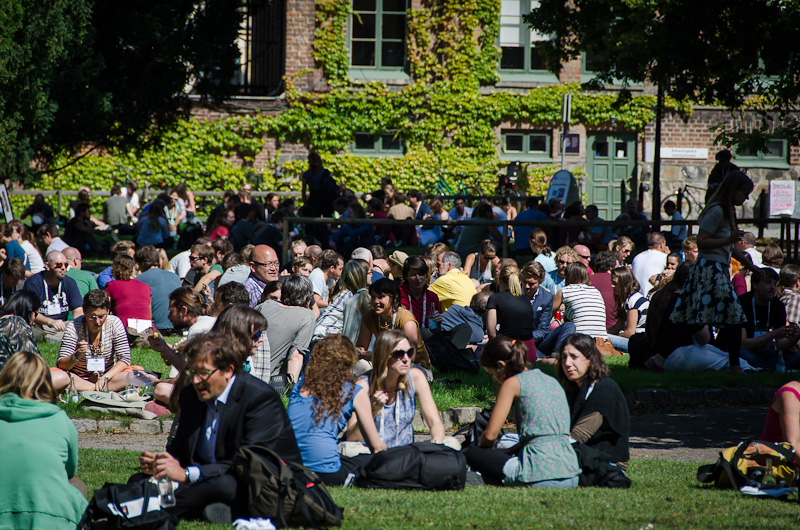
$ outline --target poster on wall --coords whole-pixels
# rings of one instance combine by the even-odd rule
[[[770,204],[770,216],[787,215],[792,215],[795,208],[795,191],[796,183],[793,181],[770,181],[769,206]]]
[[[6,187],[4,184],[0,184],[0,209],[3,209],[0,212],[0,218],[4,219],[6,223],[14,219],[12,207],[9,198],[8,192]]]

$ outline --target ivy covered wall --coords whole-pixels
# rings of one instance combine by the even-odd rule
[[[382,176],[391,176],[399,188],[429,189],[441,176],[454,188],[460,175],[471,175],[489,191],[505,163],[499,156],[499,126],[550,129],[558,126],[562,94],[573,93],[572,121],[594,128],[609,127],[613,116],[616,127],[639,132],[653,119],[654,97],[642,95],[619,99],[616,93],[583,91],[578,84],[546,85],[518,92],[493,87],[498,80],[500,0],[422,0],[419,6],[409,10],[406,45],[408,83],[401,85],[350,80],[347,30],[351,0],[321,0],[316,3],[316,28],[313,34],[312,54],[328,85],[326,90],[311,92],[297,90],[297,80],[314,72],[306,70],[286,80],[285,109],[280,113],[236,115],[208,121],[192,120],[179,123],[158,145],[148,149],[86,156],[72,166],[61,160],[65,168],[43,176],[39,187],[73,189],[84,184],[100,190],[132,178],[155,187],[173,185],[184,180],[192,190],[216,190],[235,188],[255,172],[263,175],[262,190],[271,189],[276,171],[284,178],[298,176],[307,166],[300,158],[277,166],[281,149],[317,149],[337,180],[360,192],[375,189]],[[378,134],[390,131],[402,138],[405,148],[403,155],[377,158],[355,156],[347,152],[356,132]],[[529,191],[542,192],[555,168],[540,164],[525,164]],[[267,151],[269,163],[261,162],[266,144],[276,147]],[[689,111],[689,107],[669,102],[669,107]]]

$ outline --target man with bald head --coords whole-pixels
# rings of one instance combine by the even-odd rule
[[[68,263],[66,276],[75,280],[80,293],[81,299],[91,290],[99,288],[95,277],[90,273],[82,270],[82,257],[80,251],[74,247],[67,247],[62,251]]]
[[[576,244],[572,246],[578,258],[579,262],[584,264],[589,270],[590,274],[594,274],[590,266],[591,254],[590,250],[587,246],[580,244]]]
[[[71,310],[74,317],[83,316],[82,300],[77,284],[73,279],[66,276],[68,264],[67,259],[63,253],[58,251],[53,251],[46,256],[45,270],[30,277],[26,281],[23,288],[36,294],[41,303],[34,325],[34,335],[37,341],[61,342],[66,325],[68,314]]]
[[[247,290],[250,298],[250,307],[255,307],[259,302],[264,289],[267,283],[278,280],[280,266],[280,262],[274,249],[267,245],[259,245],[254,247],[251,255],[250,264],[251,272],[248,278],[243,284]]]

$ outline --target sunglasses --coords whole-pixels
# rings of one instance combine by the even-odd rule
[[[582,259],[588,260],[592,257],[590,256],[578,255],[578,257]]]
[[[392,351],[391,355],[395,360],[400,360],[407,356],[410,358],[414,356],[415,349],[416,348],[412,347],[407,350],[402,350],[400,349]]]
[[[197,256],[189,256],[189,261],[192,262],[199,260],[204,259],[204,258]]]
[[[251,338],[254,343],[260,340],[261,337],[263,332],[259,331],[260,332],[253,333],[251,336]]]
[[[558,260],[557,263],[565,265],[573,263],[571,262],[573,261]]]
[[[67,263],[63,262],[58,262],[60,263],[51,263],[50,266],[55,269],[67,268]]]

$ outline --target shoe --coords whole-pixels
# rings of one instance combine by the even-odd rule
[[[209,523],[224,525],[229,525],[232,523],[231,510],[229,506],[223,503],[213,503],[203,508],[203,516]]]
[[[655,360],[651,356],[645,363],[645,367],[649,370],[658,373],[666,373],[666,370],[662,367],[658,366],[658,365]]]

